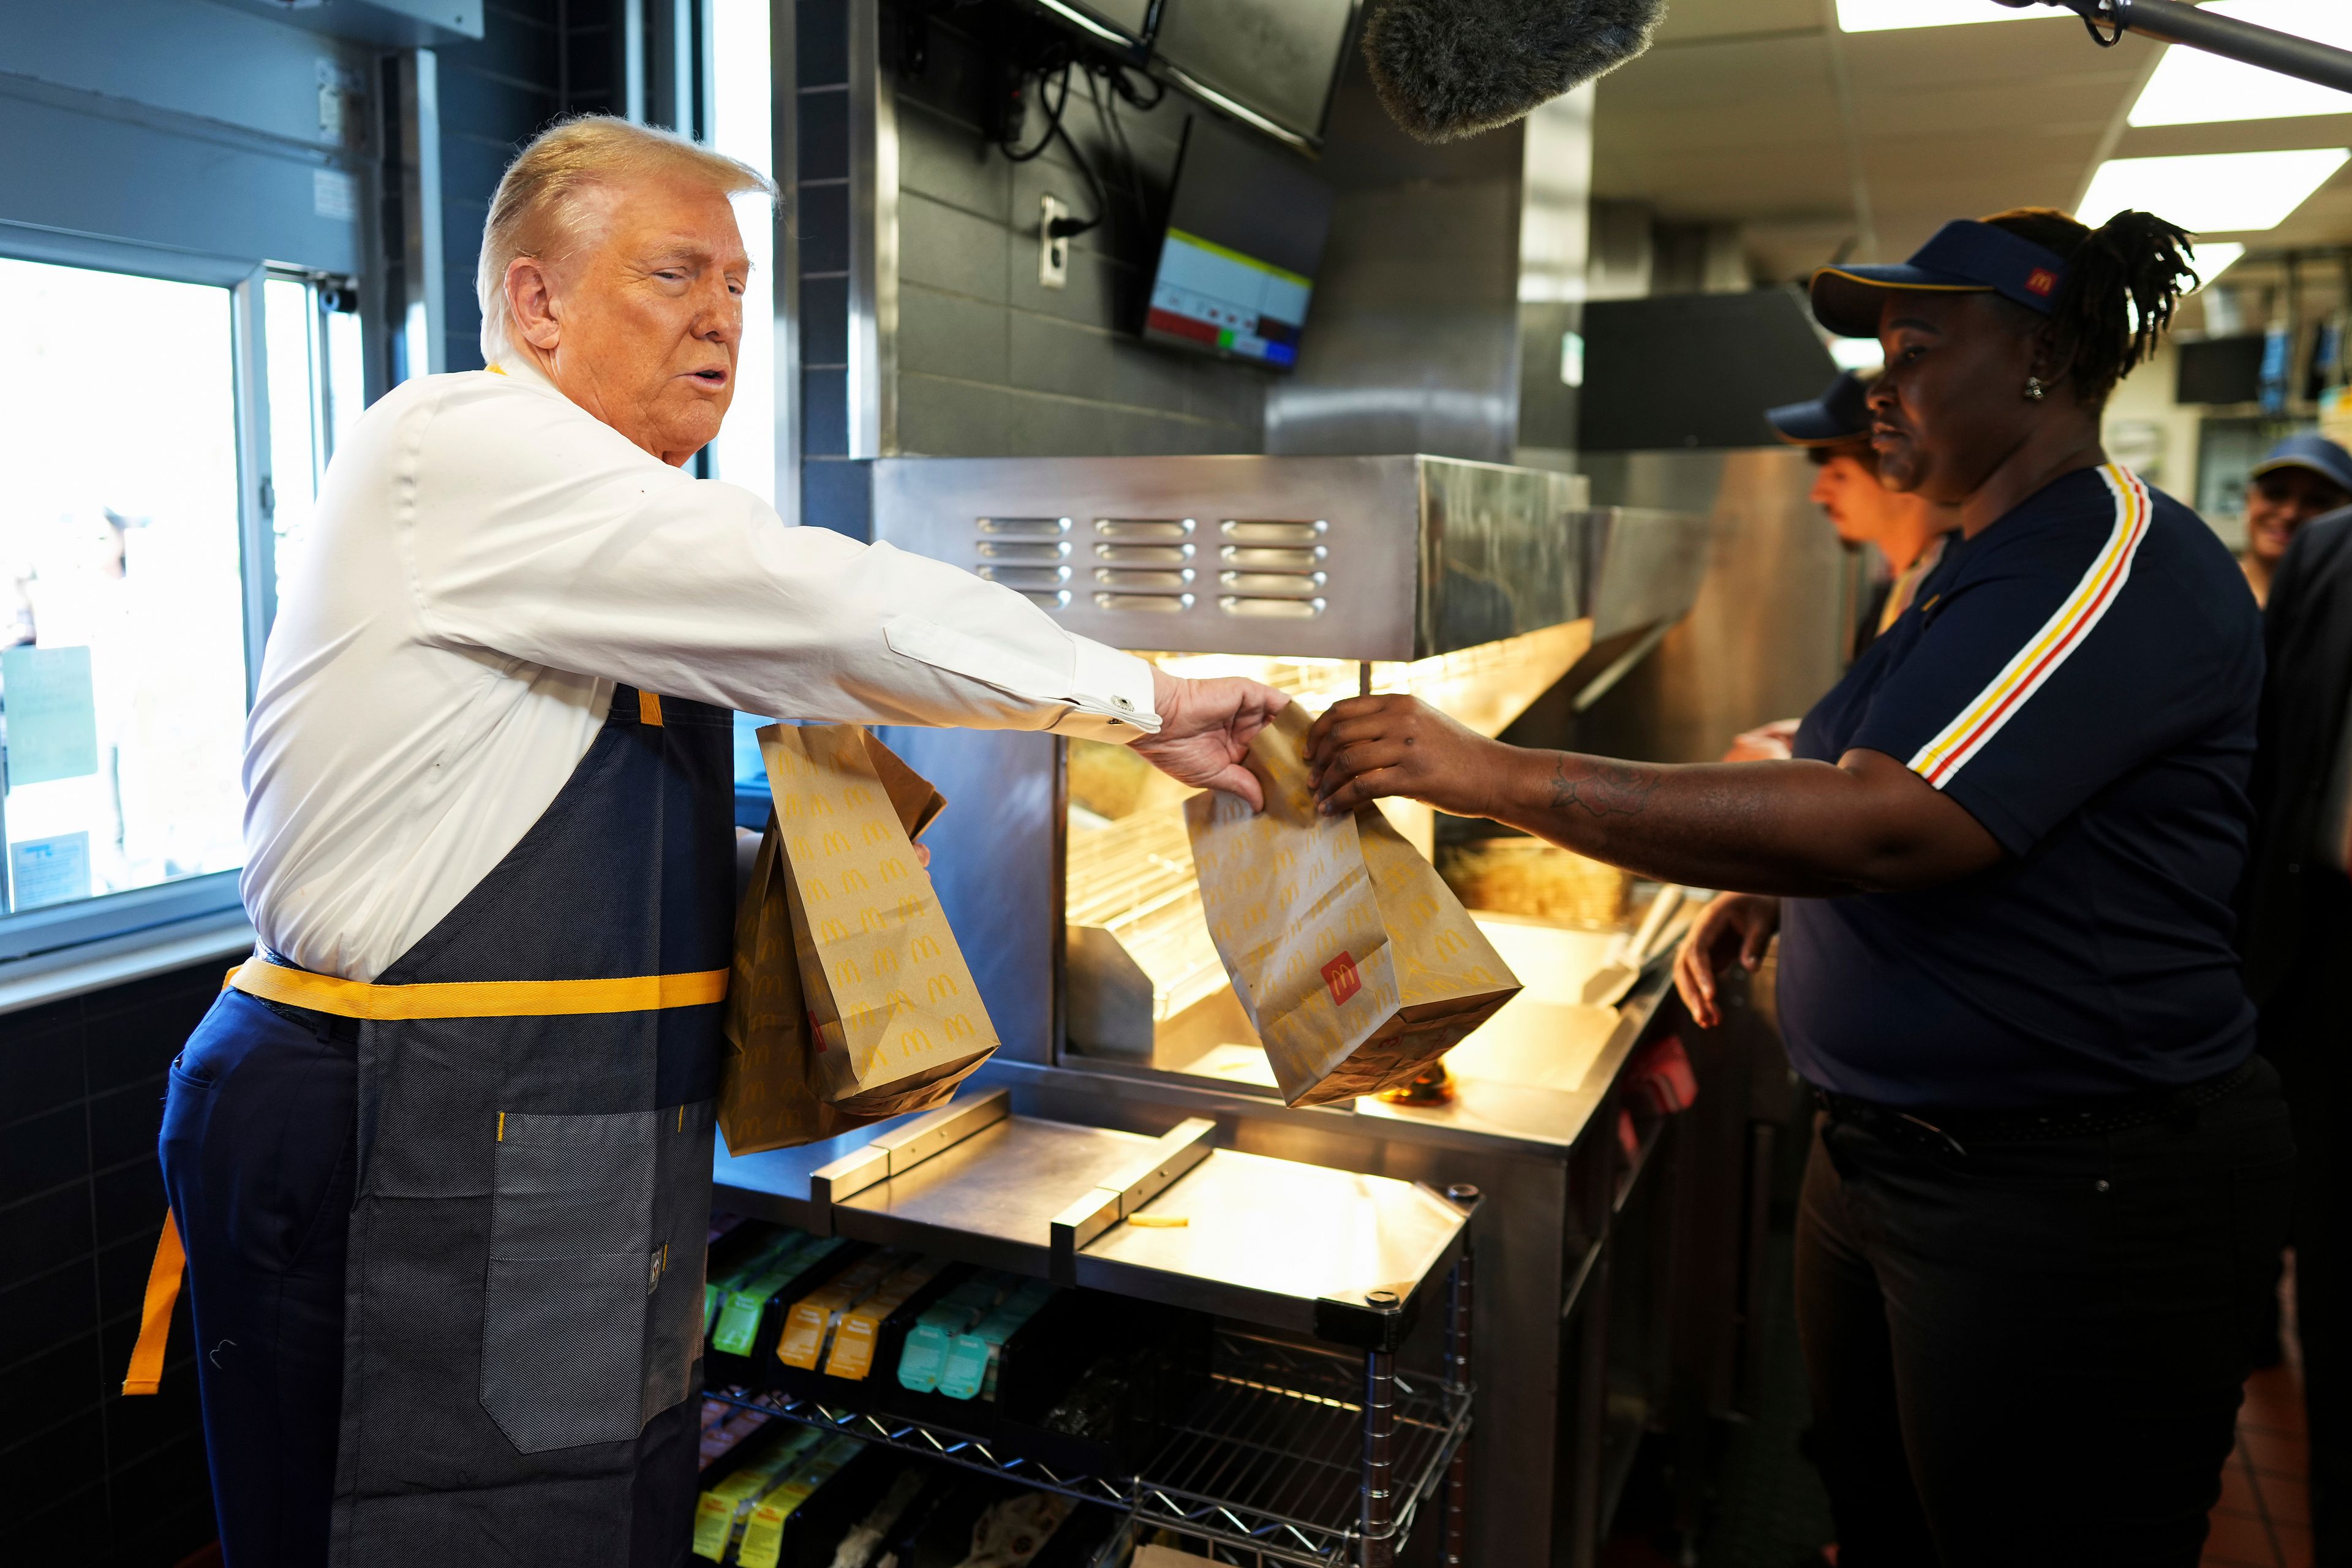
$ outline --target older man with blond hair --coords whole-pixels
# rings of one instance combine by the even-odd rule
[[[1022,596],[942,564],[782,521],[751,492],[679,471],[719,431],[738,376],[746,260],[729,197],[769,187],[755,172],[674,137],[606,118],[551,128],[508,169],[488,214],[478,273],[488,371],[411,380],[363,416],[328,472],[311,542],[271,634],[248,731],[246,901],[263,940],[174,1062],[162,1141],[167,1184],[188,1261],[206,1437],[227,1565],[683,1564],[696,1492],[703,1261],[732,900],[731,714],[1041,730],[1129,743],[1181,780],[1258,796],[1240,756],[1283,698],[1249,681],[1184,682],[1065,631]]]

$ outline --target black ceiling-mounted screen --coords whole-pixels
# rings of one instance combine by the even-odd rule
[[[1148,341],[1287,370],[1294,363],[1329,222],[1334,192],[1295,156],[1211,117],[1195,114],[1187,121],[1143,332]]]
[[[1303,146],[1319,146],[1341,60],[1353,33],[1360,0],[1162,0],[1152,50],[1156,64],[1177,84],[1262,129]]]

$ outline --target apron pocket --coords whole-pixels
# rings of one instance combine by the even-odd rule
[[[641,1428],[640,1390],[646,1259],[639,1253],[571,1258],[488,1260],[480,1400],[518,1452],[528,1454],[592,1444],[634,1440]]]
[[[604,1115],[501,1115],[496,1152],[490,1243],[484,1306],[480,1400],[509,1441],[522,1453],[635,1439],[642,1426],[646,1321],[661,1113],[638,1112]]]

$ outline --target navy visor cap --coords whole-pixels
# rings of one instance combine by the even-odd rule
[[[2257,478],[2281,468],[2303,468],[2323,476],[2348,495],[2352,495],[2352,455],[2337,443],[2315,434],[2300,434],[2282,439],[2251,472],[2250,478]]]
[[[1871,426],[1867,403],[1868,383],[1853,371],[1843,372],[1817,399],[1768,409],[1765,417],[1781,439],[1800,446],[1815,447],[1850,443],[1866,438]]]
[[[1903,265],[1826,266],[1813,273],[1810,288],[1811,308],[1819,322],[1837,336],[1877,337],[1882,300],[1885,291],[1992,292],[2042,314],[2051,313],[2065,276],[2064,259],[2042,247],[1991,224],[1957,219],[1945,225]]]

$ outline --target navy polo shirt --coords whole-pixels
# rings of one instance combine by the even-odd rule
[[[1809,1080],[1837,1092],[1906,1107],[2030,1108],[2192,1082],[2231,1069],[2252,1050],[2254,1019],[2233,952],[2234,899],[2252,826],[2248,789],[2263,667],[2259,613],[2233,560],[2193,512],[2112,464],[2063,476],[1948,554],[1906,611],[1802,721],[1794,754],[1831,762],[1854,748],[1894,756],[1966,808],[2008,851],[1997,867],[1956,882],[1913,891],[1785,900],[1780,959],[1780,1010],[1791,1060]]]

